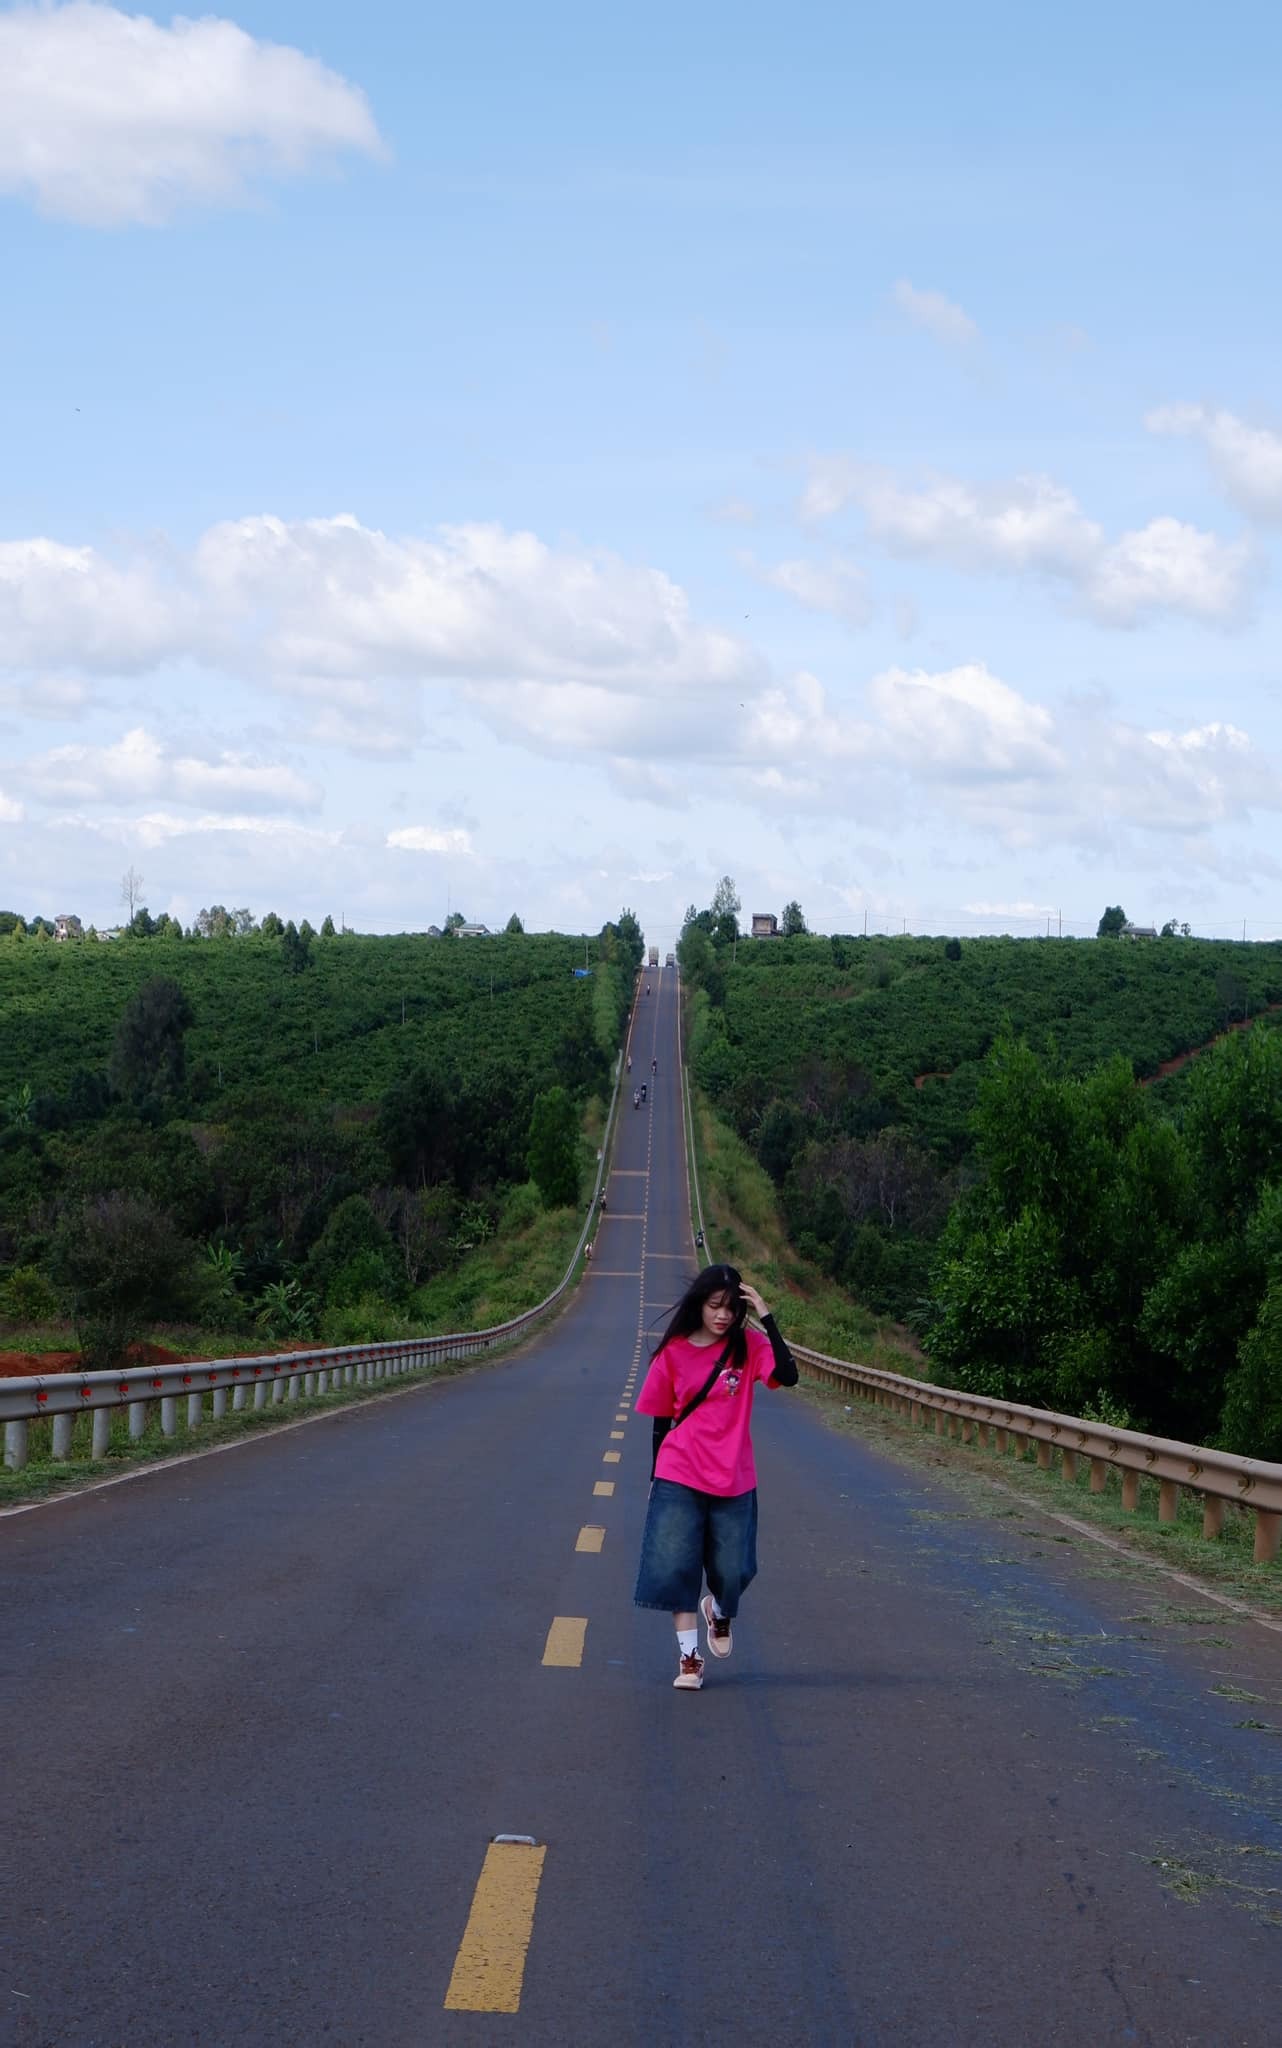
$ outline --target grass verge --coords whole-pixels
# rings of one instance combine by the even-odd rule
[[[1033,1510],[1072,1517],[1118,1540],[1140,1556],[1149,1557],[1268,1614],[1282,1616],[1282,1560],[1260,1565],[1253,1563],[1254,1514],[1233,1504],[1227,1505],[1223,1535],[1213,1542],[1201,1537],[1201,1496],[1182,1492],[1176,1522],[1158,1523],[1158,1482],[1142,1477],[1137,1510],[1130,1514],[1121,1505],[1120,1474],[1110,1471],[1105,1492],[1089,1492],[1089,1462],[1083,1460],[1071,1481],[1056,1467],[1043,1471],[1030,1453],[1023,1457],[934,1435],[932,1425],[918,1426],[892,1412],[803,1379],[802,1397],[834,1428],[856,1436],[882,1452],[948,1481],[989,1512],[993,1512],[995,1491],[1000,1488]]]
[[[70,1459],[54,1463],[51,1458],[52,1422],[31,1422],[27,1464],[19,1473],[0,1469],[0,1507],[18,1505],[66,1492],[136,1466],[151,1464],[298,1420],[303,1416],[364,1401],[511,1355],[529,1336],[522,1335],[510,1344],[462,1363],[442,1363],[371,1386],[345,1386],[333,1392],[240,1411],[168,1437],[161,1430],[159,1401],[149,1403],[146,1430],[139,1439],[129,1436],[127,1412],[112,1413],[111,1441],[105,1459],[91,1459],[92,1417],[87,1413],[76,1418]],[[432,1336],[478,1330],[504,1323],[546,1300],[564,1276],[583,1226],[579,1208],[545,1211],[521,1199],[528,1191],[515,1190],[509,1227],[417,1293],[412,1323],[406,1318],[404,1334]],[[149,1331],[145,1340],[204,1359],[274,1354],[282,1347],[234,1333],[213,1335],[194,1328],[168,1326]],[[586,1109],[581,1138],[582,1184],[589,1191],[594,1183],[605,1121],[606,1106],[595,1097]],[[37,1354],[74,1348],[74,1336],[63,1326],[5,1334],[5,1348]]]

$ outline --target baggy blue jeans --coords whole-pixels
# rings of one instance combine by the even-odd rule
[[[757,1490],[729,1497],[704,1493],[675,1482],[654,1479],[649,1500],[634,1601],[637,1606],[675,1613],[697,1611],[704,1578],[723,1615],[732,1619],[737,1615],[740,1597],[756,1574]]]

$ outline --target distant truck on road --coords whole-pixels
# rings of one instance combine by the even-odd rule
[[[669,952],[666,957],[666,966],[670,968],[675,967],[676,961],[674,952]]]
[[[651,946],[648,951],[648,963],[651,968],[659,966],[659,949],[655,946]]]

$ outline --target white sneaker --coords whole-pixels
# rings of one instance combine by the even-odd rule
[[[714,1657],[723,1658],[730,1656],[733,1646],[733,1639],[730,1619],[716,1616],[711,1594],[705,1594],[700,1604],[700,1612],[705,1623],[708,1650]]]
[[[675,1689],[700,1690],[703,1683],[704,1661],[697,1651],[680,1657],[678,1672],[673,1682]]]

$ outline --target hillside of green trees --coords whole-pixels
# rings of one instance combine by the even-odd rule
[[[732,883],[725,879],[710,910],[688,912],[679,950],[689,998],[692,1076],[773,1177],[793,1244],[870,1308],[908,1320],[927,1348],[934,1376],[951,1383],[1268,1457],[1282,1457],[1282,1036],[1282,946],[1204,942],[1170,932],[1155,941],[812,937],[792,904],[792,935],[755,941],[739,936]],[[1220,1035],[1216,1043],[1167,1077],[1161,1068]]]
[[[531,1226],[540,1211],[574,1208],[582,1200],[584,1114],[607,1090],[643,948],[637,920],[628,911],[596,936],[380,937],[220,925],[204,936],[168,930],[59,943],[15,926],[0,940],[0,1329],[71,1317],[87,1363],[111,1363],[143,1328],[167,1320],[217,1332],[359,1341],[398,1333],[426,1313],[425,1291],[480,1245]]]

